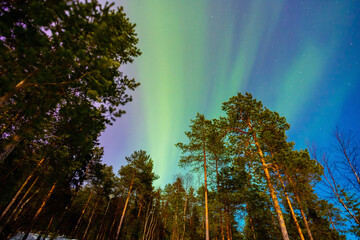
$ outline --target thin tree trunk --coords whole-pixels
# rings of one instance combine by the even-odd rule
[[[276,192],[271,182],[271,178],[267,167],[261,150],[258,143],[257,144],[258,151],[261,157],[261,161],[262,165],[265,175],[266,180],[268,185],[271,197],[273,201],[275,211],[277,215],[280,226],[281,232],[282,232],[282,236],[284,240],[289,240],[289,238],[284,219],[282,213],[276,194]]]
[[[152,226],[154,218],[155,212],[156,211],[152,211],[152,213],[149,213],[152,215],[151,220],[150,222],[148,231],[146,235],[147,236],[146,239],[148,239],[151,233]]]
[[[248,214],[250,224],[253,235],[254,240],[256,240],[256,236],[253,224],[252,217],[251,219],[249,208],[247,203],[246,202],[246,207]]]
[[[65,210],[66,211],[63,211],[60,218],[59,219],[56,229],[57,232],[62,223],[62,221],[65,215],[72,207],[75,201],[74,201],[80,189],[81,188],[77,187],[76,186],[74,194],[71,197],[70,202],[66,205]],[[92,158],[86,168],[84,175],[84,177],[85,179],[88,174],[88,171],[93,160]],[[71,234],[71,233],[72,232],[68,233]]]
[[[96,210],[98,204],[99,198],[98,198],[96,202],[95,206],[90,217],[89,221],[83,236],[82,239],[86,239],[86,236],[91,223],[93,217]]]
[[[295,189],[294,192],[295,199],[297,202],[303,219],[307,233],[310,239],[313,240],[312,234],[304,211],[302,207],[301,201]],[[294,189],[296,188],[296,184],[293,181],[290,176],[286,174],[286,176],[290,183],[293,185]]]
[[[223,217],[223,209],[224,208],[220,207],[220,222],[221,234],[222,240],[226,239],[225,238],[224,234]],[[220,189],[219,176],[218,165],[219,159],[217,155],[218,154],[215,154],[216,166],[216,174],[217,188],[218,192]]]
[[[138,217],[139,219],[140,215],[142,208],[142,203],[138,204],[140,205],[137,217]]]
[[[166,201],[165,208],[164,207],[165,211],[164,224],[163,230],[163,234],[165,237],[165,233],[167,224],[167,219],[168,215],[167,208],[168,204]]]
[[[184,211],[183,215],[184,214],[183,218],[184,217],[183,232],[182,236],[182,240],[184,239],[186,228],[186,215],[187,199],[187,192],[185,195]]]
[[[260,156],[261,163],[265,174],[265,176],[270,193],[271,197],[273,201],[275,211],[277,215],[283,239],[285,240],[289,240],[289,238],[285,222],[282,213],[281,208],[278,201],[275,189],[274,188],[271,181],[271,177],[266,163],[265,160],[264,155],[262,151],[259,143],[255,134],[254,132],[253,134],[252,134],[257,151]],[[252,127],[249,121],[248,123],[249,129],[252,130]]]
[[[30,174],[18,191],[14,197],[13,197],[11,201],[8,205],[3,212],[0,217],[0,222],[6,214],[14,203],[24,188],[30,180],[34,174],[37,168],[44,162],[44,158],[41,160],[40,160],[36,167]]]
[[[338,185],[337,185],[334,177],[331,172],[327,162],[328,161],[324,159],[326,165],[325,165],[328,171],[331,178],[332,184],[330,181],[327,177],[326,174],[323,175],[326,181],[327,181],[333,192],[336,197],[341,204],[349,214],[355,221],[358,225],[360,225],[360,221],[359,220],[350,210],[342,199],[340,194],[341,190],[338,189]]]
[[[120,209],[120,204],[118,204],[117,207],[113,220],[112,224],[109,231],[109,235],[110,237],[112,232],[114,225],[115,227],[115,224],[117,217],[118,214]]]
[[[147,223],[149,219],[150,213],[149,215],[150,211],[150,201],[147,208],[147,210],[145,218],[145,222],[143,236],[143,240],[145,239],[146,235]]]
[[[205,199],[205,209],[206,231],[206,240],[208,240],[210,239],[209,232],[209,227],[208,210],[208,197],[207,180],[206,162],[206,152],[205,139],[203,143],[204,165],[204,175]]]
[[[353,164],[352,163],[350,158],[348,154],[347,147],[344,138],[341,137],[341,134],[338,129],[335,132],[335,136],[337,140],[340,145],[342,151],[345,157],[346,161],[354,175],[356,179],[358,184],[360,185],[360,178],[358,174],[357,170]]]
[[[225,213],[226,217],[225,215],[226,230],[227,236],[227,240],[230,240],[231,238],[230,233],[230,229],[229,216],[227,206],[225,206]]]
[[[40,177],[37,177],[32,184],[25,193],[21,199],[12,212],[8,219],[9,221],[12,218],[20,206],[22,206],[22,204],[25,200],[27,196],[30,192],[33,187],[36,183],[39,178]]]
[[[229,230],[230,236],[230,240],[233,240],[232,234],[232,230],[230,222],[230,218],[229,221]]]
[[[46,229],[46,231],[44,235],[44,238],[43,239],[45,240],[49,233],[51,224],[52,224],[54,217],[54,215],[53,215]]]
[[[50,190],[46,196],[43,200],[41,205],[40,207],[33,218],[33,222],[34,224],[37,219],[39,215],[42,211],[46,203],[52,194],[56,186],[56,182],[55,182]]]
[[[157,225],[157,218],[155,222],[154,222],[150,236],[150,239],[148,240],[152,240],[154,237],[154,232]]]
[[[20,215],[20,214],[22,211],[25,205],[38,193],[40,189],[39,189],[34,192],[36,193],[34,193],[23,203],[22,204],[20,207],[20,208],[16,213],[14,218],[14,222],[17,220]]]
[[[178,208],[176,208],[176,211],[175,211],[173,224],[172,237],[171,239],[173,240],[175,237],[175,230],[177,223],[177,214]]]
[[[56,186],[56,181],[52,186],[48,193],[43,200],[41,205],[34,216],[30,225],[28,228],[28,230],[23,239],[26,239],[33,227],[35,225],[38,218],[43,209],[46,204],[48,200],[52,194]]]
[[[125,204],[121,218],[117,231],[116,237],[115,239],[117,240],[119,237],[120,232],[121,228],[124,218],[128,203],[130,198],[131,192],[133,186],[135,175],[134,173],[132,180],[131,181],[131,182],[127,198]]]
[[[283,189],[286,200],[290,210],[290,212],[294,221],[296,228],[299,234],[301,240],[305,240],[304,236],[303,235],[302,231],[298,222],[294,211],[289,197],[287,191],[286,193],[286,188],[281,175],[280,174],[278,167],[277,170],[277,174]]]
[[[106,210],[103,217],[100,225],[99,232],[96,237],[96,239],[99,239],[102,232],[103,231],[101,231],[104,220],[108,211],[111,200],[111,197],[108,202]]]
[[[89,195],[88,199],[83,209],[79,218],[75,227],[72,235],[75,236],[77,230],[79,226],[81,220],[86,210],[90,200],[93,192],[91,191]]]

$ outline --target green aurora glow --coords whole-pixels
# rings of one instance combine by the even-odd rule
[[[180,171],[177,165],[179,153],[174,144],[185,139],[184,131],[187,131],[190,120],[199,112],[210,118],[217,117],[221,114],[221,104],[239,91],[249,91],[271,109],[286,117],[292,128],[290,136],[300,147],[304,147],[306,140],[316,141],[319,132],[329,132],[338,122],[345,104],[360,86],[356,81],[360,75],[358,68],[350,72],[358,64],[354,60],[359,54],[359,46],[351,51],[350,37],[353,44],[360,44],[360,37],[353,32],[359,19],[354,2],[315,1],[267,1],[253,0],[233,1],[177,0],[167,1],[153,0],[149,1],[131,0],[116,3],[123,6],[131,21],[137,24],[136,30],[140,39],[139,46],[143,53],[132,65],[125,68],[125,73],[141,82],[141,86],[134,95],[134,102],[129,105],[125,116],[103,134],[101,141],[105,148],[105,162],[113,164],[116,170],[124,161],[124,157],[141,148],[149,152],[154,160],[155,170],[160,177],[158,184],[163,185],[171,181],[175,173]],[[358,109],[348,118],[359,119]],[[345,51],[343,60],[339,59],[339,52]]]

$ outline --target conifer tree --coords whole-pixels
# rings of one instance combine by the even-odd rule
[[[277,113],[269,111],[268,109],[263,107],[262,103],[252,98],[251,94],[247,93],[243,95],[239,92],[238,95],[233,97],[227,102],[223,103],[223,110],[227,113],[229,130],[229,134],[246,144],[244,147],[249,148],[256,153],[263,169],[263,171],[278,220],[279,226],[281,230],[283,239],[288,240],[289,238],[283,215],[278,198],[277,193],[272,181],[273,181],[269,167],[271,164],[271,159],[270,154],[267,150],[266,142],[274,142],[281,146],[286,141],[285,132],[289,127],[284,118],[280,117]]]
[[[210,240],[209,231],[209,225],[208,202],[208,195],[207,162],[207,156],[210,145],[209,142],[209,137],[211,126],[211,121],[206,120],[204,116],[198,113],[195,119],[190,121],[193,123],[190,126],[191,130],[185,133],[189,140],[188,144],[181,143],[177,143],[176,146],[181,149],[183,155],[181,157],[179,165],[181,166],[185,166],[189,165],[196,169],[201,168],[199,165],[201,165],[204,173],[204,185],[205,207],[205,220],[206,240]]]

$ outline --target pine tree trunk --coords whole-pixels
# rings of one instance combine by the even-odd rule
[[[176,213],[175,211],[173,224],[172,235],[171,240],[174,240],[175,236],[175,229],[176,217]]]
[[[56,182],[55,182],[46,196],[43,200],[41,205],[40,207],[33,218],[33,222],[34,224],[37,219],[39,215],[42,211],[45,205],[52,194],[56,186]]]
[[[295,189],[294,193],[295,199],[297,202],[303,219],[307,233],[310,239],[313,240],[312,234],[304,211],[302,207],[301,201]],[[296,184],[295,184],[290,176],[285,173],[286,176],[289,182],[293,185],[294,189],[296,188]]]
[[[142,203],[138,204],[140,205],[137,217],[139,218],[141,213],[142,207]]]
[[[46,229],[46,231],[44,235],[44,238],[43,239],[45,240],[48,235],[50,231],[50,228],[54,218],[54,215],[53,215]]]
[[[146,235],[146,239],[150,238],[148,237],[151,236],[151,231],[153,226],[153,222],[155,213],[155,211],[152,211],[152,213],[149,213],[152,215],[151,220],[150,222],[148,231]]]
[[[260,147],[260,145],[256,138],[255,134],[253,134],[253,138],[257,149],[257,151],[260,156],[261,163],[265,174],[265,176],[270,193],[271,197],[273,201],[275,211],[278,218],[279,223],[282,234],[283,239],[285,240],[289,240],[289,238],[285,223],[280,206],[277,197],[276,192],[273,186],[271,181],[271,177],[267,166],[265,160],[263,153]],[[249,126],[250,128],[251,130],[251,126]]]
[[[128,203],[130,198],[131,192],[133,185],[135,177],[135,175],[133,175],[133,178],[132,178],[128,194],[125,204],[121,218],[117,231],[116,237],[115,239],[117,240],[119,237],[120,232],[121,228],[124,218]]]
[[[222,240],[226,239],[225,238],[224,234],[223,217],[223,208],[220,207],[220,220],[221,234]],[[218,167],[218,163],[219,159],[217,155],[215,153],[216,167],[216,174],[217,188],[218,192],[220,190],[219,175]]]
[[[230,227],[229,218],[228,209],[226,205],[225,207],[225,213],[226,217],[225,215],[226,228],[227,240],[231,240],[230,231]]]
[[[167,219],[168,215],[166,207],[167,207],[167,202],[165,205],[165,211],[166,211],[164,219],[164,220],[163,235],[165,236],[166,229],[167,223]]]
[[[47,202],[50,197],[54,191],[54,190],[56,186],[56,181],[52,186],[48,193],[43,200],[41,206],[40,206],[32,220],[31,224],[26,228],[28,229],[23,239],[26,239],[32,229],[36,223],[39,216]]]
[[[0,222],[6,214],[14,203],[24,188],[30,180],[34,174],[37,168],[44,162],[44,158],[41,160],[40,160],[36,167],[30,174],[18,191],[14,197],[13,197],[11,201],[8,205],[3,212],[0,217]]]
[[[206,162],[206,156],[205,139],[203,144],[204,146],[203,152],[204,156],[204,175],[205,199],[205,217],[206,223],[205,221],[206,227],[206,240],[208,240],[210,239],[209,234],[209,227],[208,210],[208,197],[207,180]]]
[[[305,239],[303,235],[302,231],[298,222],[294,211],[289,197],[287,191],[286,193],[286,188],[281,175],[280,174],[280,173],[277,167],[277,174],[283,189],[286,200],[290,210],[290,212],[294,221],[296,228],[299,234],[301,240],[305,240]]]
[[[72,234],[74,237],[78,228],[82,218],[86,210],[91,198],[93,192],[91,191],[89,195],[88,199],[83,209],[79,218],[75,227],[73,231],[73,234]]]
[[[106,210],[102,219],[100,225],[99,231],[96,237],[96,239],[98,239],[102,236],[100,236],[102,233],[102,231],[101,231],[104,220],[108,211],[111,200],[111,198],[110,198],[106,208]]]
[[[19,208],[20,207],[21,207],[23,203],[33,187],[36,183],[39,178],[40,177],[37,177],[32,184],[25,193],[19,202],[14,209],[6,222],[7,222],[15,215]]]
[[[34,193],[24,202],[22,204],[19,209],[15,214],[14,221],[13,219],[14,223],[18,218],[24,207],[39,191],[41,189],[39,189],[34,192],[36,193]]]
[[[187,200],[187,194],[186,192],[185,196],[184,211],[183,216],[184,214],[183,219],[184,217],[183,229],[182,240],[184,239],[186,228],[186,216]]]
[[[113,229],[114,228],[118,213],[119,213],[120,207],[120,203],[119,205],[118,203],[117,208],[115,212],[115,215],[114,215],[112,224],[109,230],[109,236],[113,235],[111,234]]]
[[[99,198],[98,198],[96,202],[95,206],[90,217],[89,221],[83,236],[82,239],[86,239],[86,236],[91,223],[93,217],[96,210],[98,204]]]
[[[313,240],[312,234],[307,220],[305,213],[301,205],[301,203],[299,198],[295,192],[295,197],[298,203],[300,210],[300,211],[302,215],[303,220],[308,234],[310,239]]]
[[[250,215],[248,204],[246,202],[246,207],[248,214],[250,224],[253,235],[254,240],[256,240],[256,237],[254,228],[252,219]]]
[[[145,240],[146,234],[147,225],[150,215],[150,201],[147,208],[146,216],[145,217],[145,221],[143,235],[143,240]]]

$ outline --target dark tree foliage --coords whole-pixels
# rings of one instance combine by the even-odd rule
[[[325,155],[321,160],[315,152],[311,158],[308,150],[294,150],[295,143],[287,141],[286,132],[290,127],[285,118],[265,107],[249,93],[236,95],[222,105],[225,116],[210,121],[200,114],[191,122],[190,131],[185,132],[189,142],[176,144],[183,151],[179,164],[184,167],[189,166],[204,180],[194,185],[189,175],[179,175],[162,189],[154,189],[154,181],[159,178],[154,172],[153,160],[147,152],[140,150],[125,158],[126,162],[116,175],[111,167],[101,163],[103,151],[98,142],[99,134],[118,117],[124,113],[122,107],[132,99],[127,91],[135,89],[139,84],[122,73],[120,68],[140,55],[134,30],[135,25],[130,23],[122,8],[114,9],[112,4],[100,5],[97,1],[43,0],[13,0],[0,2],[0,174],[0,239],[7,239],[19,232],[24,232],[24,240],[31,232],[50,239],[60,235],[78,239],[167,239],[171,240],[206,239],[344,239],[341,231],[345,221],[344,216],[349,216],[353,233],[359,235],[359,186],[358,145],[352,137],[335,131],[337,161]],[[319,197],[315,189],[321,178],[332,192],[332,202]],[[339,179],[345,169],[346,179]]]
[[[109,123],[124,112],[120,107],[132,100],[126,90],[134,90],[139,84],[121,73],[119,67],[133,60],[140,52],[136,47],[137,39],[134,30],[134,26],[125,15],[122,8],[112,9],[113,4],[100,5],[96,0],[83,2],[63,0],[59,1],[6,1],[1,3],[0,21],[1,25],[0,54],[0,90],[1,146],[0,161],[4,161],[21,142],[30,142],[37,138],[43,138],[44,130],[52,113],[58,111],[65,105],[82,102],[98,110],[97,117],[101,119],[102,124]]]

